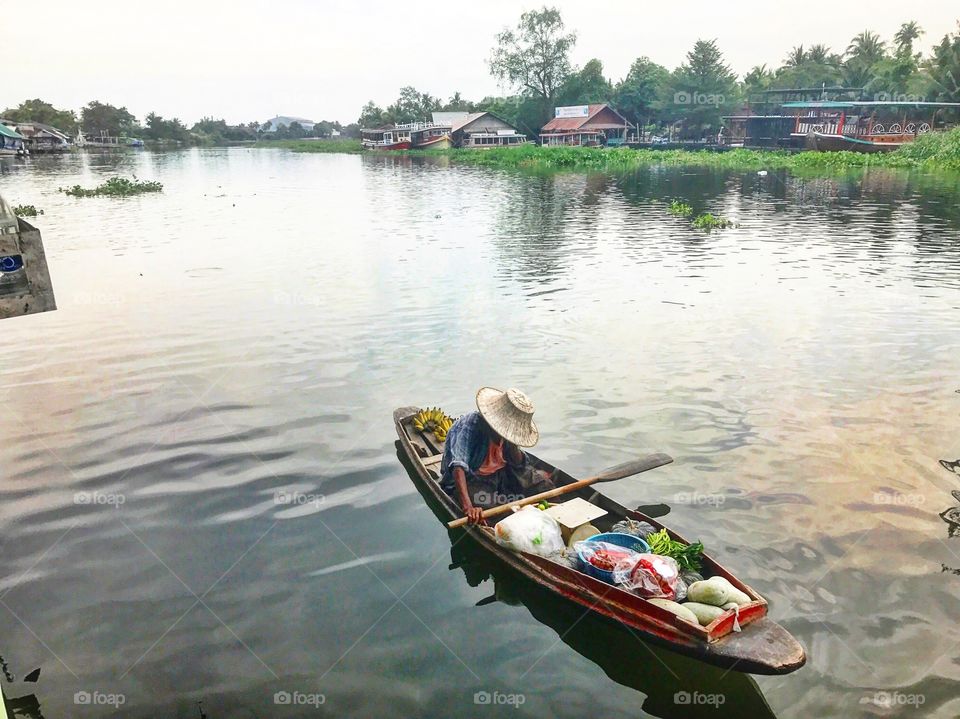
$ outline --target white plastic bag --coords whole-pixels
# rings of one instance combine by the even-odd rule
[[[554,518],[532,505],[527,505],[519,511],[497,523],[495,527],[496,542],[513,551],[529,553],[545,557],[565,548],[559,524]]]
[[[677,584],[679,577],[679,568],[674,558],[647,553],[637,555],[633,558],[621,560],[615,567],[613,571],[614,582],[644,598],[662,598],[675,600]]]

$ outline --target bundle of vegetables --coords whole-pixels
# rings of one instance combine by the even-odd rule
[[[646,540],[652,553],[669,557],[676,560],[681,570],[699,571],[701,567],[703,548],[702,542],[698,541],[688,545],[671,539],[665,528],[647,536]]]
[[[682,606],[695,614],[700,624],[705,626],[711,623],[728,610],[738,611],[739,606],[747,604],[752,601],[748,595],[735,587],[726,579],[720,576],[714,576],[707,580],[695,582],[687,588],[687,601]],[[739,623],[735,621],[734,631],[739,631]]]

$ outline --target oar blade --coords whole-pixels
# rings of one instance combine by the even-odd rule
[[[673,462],[673,458],[666,454],[662,453],[656,453],[612,467],[601,472],[597,475],[598,481],[603,482],[617,480],[653,469]]]

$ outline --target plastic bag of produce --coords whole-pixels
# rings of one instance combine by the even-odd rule
[[[614,524],[610,532],[627,534],[639,537],[643,539],[657,531],[652,525],[646,522],[639,521],[629,518],[627,518]]]
[[[565,546],[561,536],[560,526],[554,518],[532,505],[527,505],[519,511],[497,523],[495,529],[495,536],[498,543],[516,552],[525,552],[546,557],[553,553],[562,551]]]
[[[672,600],[676,597],[677,582],[679,578],[679,568],[676,560],[669,557],[649,553],[638,554],[633,558],[628,558],[620,561],[613,570],[614,582],[644,598],[662,598]]]
[[[581,541],[574,545],[575,551],[587,562],[598,569],[610,572],[622,561],[629,561],[634,560],[641,555],[631,549],[607,542],[601,541]]]

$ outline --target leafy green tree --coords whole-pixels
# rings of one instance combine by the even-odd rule
[[[613,90],[612,84],[604,77],[602,61],[596,59],[590,59],[582,69],[569,75],[565,80],[558,91],[556,101],[558,105],[575,105],[606,102],[612,100]]]
[[[661,116],[663,108],[662,98],[669,83],[670,73],[665,67],[653,62],[647,56],[641,56],[633,62],[627,75],[617,86],[613,94],[615,107],[628,119],[641,126],[650,125]]]
[[[137,123],[136,118],[124,107],[118,108],[112,105],[91,100],[81,111],[81,128],[86,132],[98,134],[102,131],[106,131],[115,136],[137,133],[141,129]]]
[[[411,86],[401,88],[399,98],[392,104],[388,106],[383,114],[384,118],[389,122],[400,124],[429,120],[430,114],[440,109],[441,105],[439,100],[426,93],[421,93]]]
[[[749,100],[766,90],[771,89],[776,76],[773,71],[769,70],[765,64],[753,67],[744,77],[742,81],[742,91],[745,98]]]
[[[853,38],[846,51],[843,67],[843,77],[848,87],[863,87],[869,90],[875,77],[875,71],[876,65],[887,57],[885,44],[876,33],[866,30]]]
[[[167,120],[153,111],[146,116],[145,121],[146,126],[143,130],[143,133],[147,138],[155,140],[165,140],[182,142],[186,142],[191,139],[189,130],[185,126],[179,119],[175,118]]]
[[[73,111],[56,109],[51,104],[38,99],[26,100],[17,107],[4,110],[0,117],[16,122],[38,122],[52,126],[68,135],[74,134],[79,127],[76,115]]]
[[[800,45],[792,49],[788,54],[784,61],[783,67],[801,67],[807,60],[807,54],[802,45]]]
[[[371,129],[379,127],[386,124],[383,109],[377,105],[371,100],[364,105],[357,123],[362,128]]]
[[[496,45],[488,63],[492,75],[516,89],[522,94],[537,99],[540,107],[539,117],[535,124],[540,127],[551,114],[558,92],[571,71],[569,55],[576,42],[576,33],[566,33],[564,23],[558,9],[543,6],[540,10],[529,11],[522,14],[515,30],[506,29],[496,36]]]
[[[910,21],[906,23],[903,23],[894,37],[894,41],[898,54],[913,56],[913,44],[924,32],[916,21]]]
[[[459,111],[474,112],[476,109],[475,104],[463,98],[458,90],[441,108],[444,111]]]
[[[946,102],[960,102],[960,23],[958,23],[958,32],[952,35],[946,34],[938,45],[933,48],[932,55],[925,64],[924,70],[927,80],[927,90],[930,100]]]
[[[715,41],[698,40],[687,55],[685,63],[675,70],[671,77],[670,88],[673,96],[664,99],[672,104],[668,113],[683,123],[685,136],[698,137],[712,133],[721,126],[721,117],[724,112],[735,105],[739,97],[739,89],[736,76],[725,62],[722,54]]]

